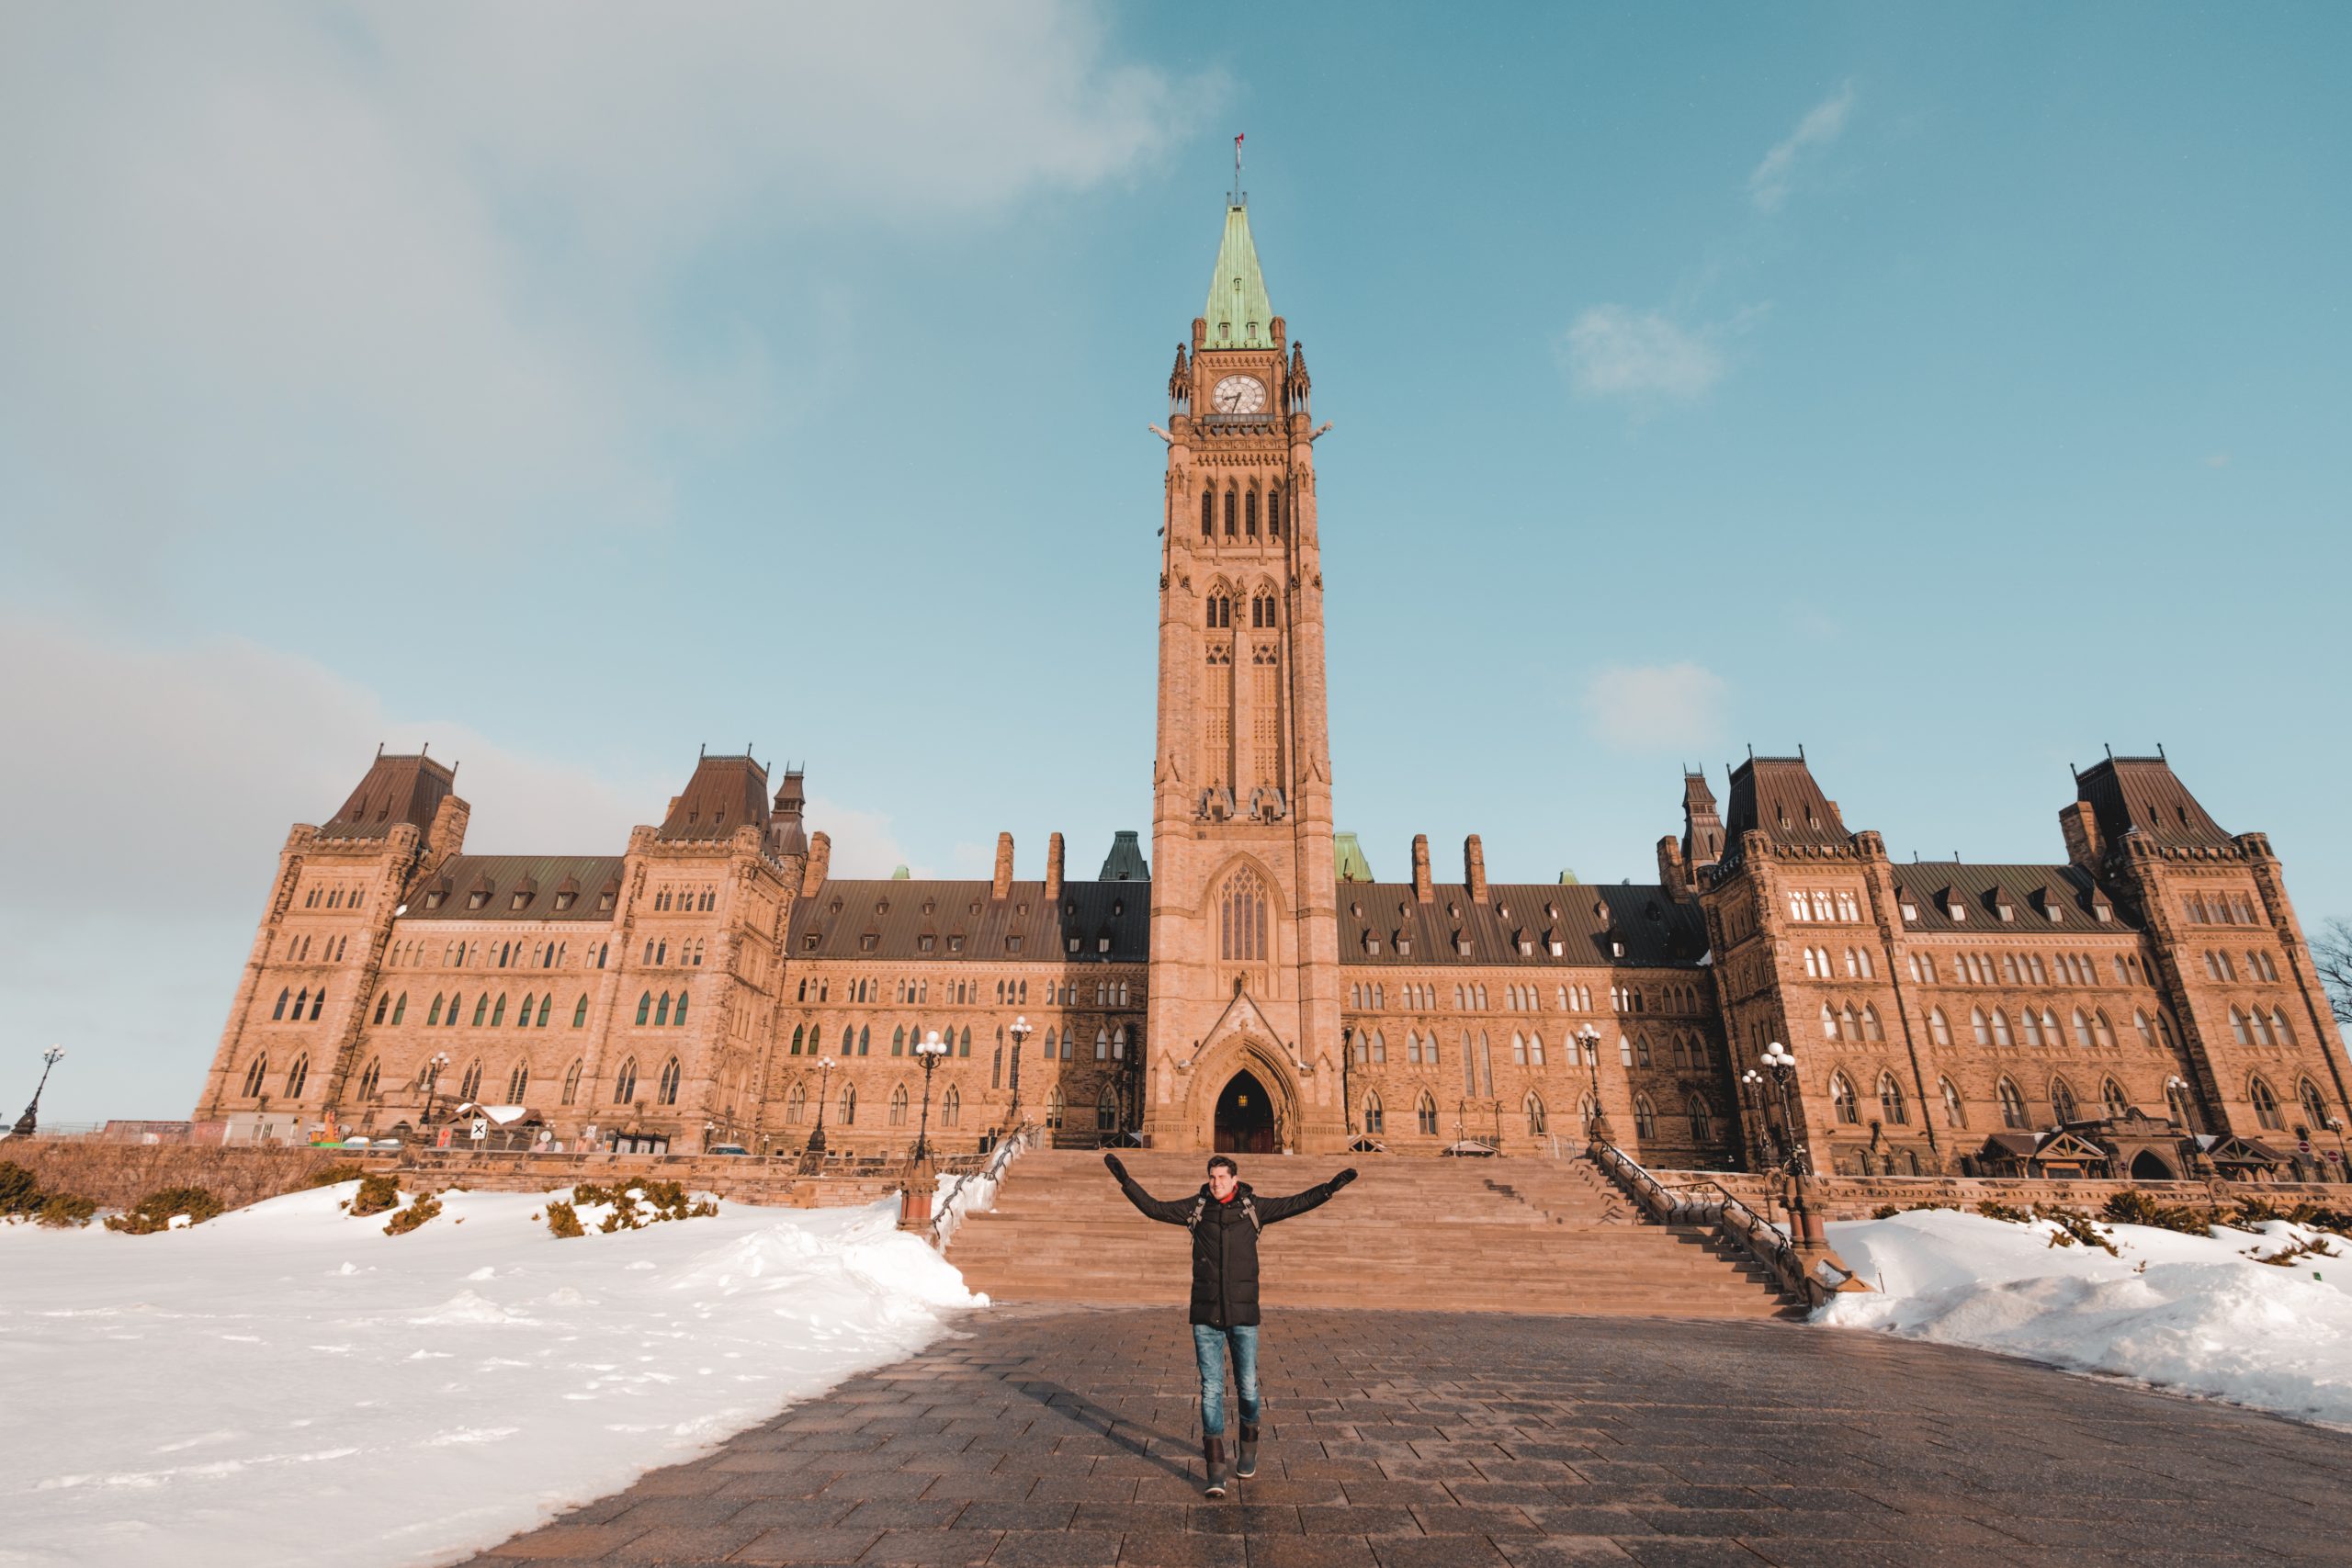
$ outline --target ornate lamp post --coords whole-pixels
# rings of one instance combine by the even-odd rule
[[[2342,1181],[2352,1180],[2352,1160],[2346,1160],[2346,1122],[2339,1117],[2330,1115],[2324,1124],[2336,1138],[2338,1145],[2337,1180]]]
[[[428,1086],[428,1096],[424,1119],[426,1130],[430,1129],[437,1090],[438,1077],[451,1063],[447,1052],[437,1051],[425,1063]]]
[[[826,1135],[824,1130],[824,1121],[830,1070],[835,1065],[831,1057],[822,1057],[820,1062],[820,1089],[818,1101],[816,1123],[804,1150],[804,1157],[813,1156],[820,1160],[826,1150]]]
[[[920,1165],[928,1163],[927,1134],[928,1113],[932,1092],[932,1077],[938,1064],[949,1052],[949,1046],[943,1042],[938,1031],[933,1030],[914,1047],[922,1063],[924,1074],[924,1098],[918,1140],[913,1156],[914,1161]]]
[[[64,1055],[62,1048],[53,1045],[43,1054],[44,1070],[28,1107],[11,1129],[11,1136],[30,1137],[37,1131],[39,1101],[48,1077],[54,1066]]]
[[[2168,1101],[2177,1108],[2184,1123],[2183,1132],[2188,1143],[2188,1154],[2187,1163],[2191,1172],[2204,1169],[2209,1162],[2196,1141],[2196,1132],[2188,1083],[2177,1074],[2168,1076],[2165,1085]]]
[[[1021,1122],[1020,1110],[1021,1066],[1025,1041],[1035,1032],[1023,1015],[1017,1016],[1009,1032],[1012,1045],[1010,1085],[1011,1101],[1008,1116],[1008,1129],[1017,1134]]]
[[[1590,1110],[1587,1118],[1586,1131],[1589,1142],[1611,1142],[1613,1131],[1609,1122],[1601,1101],[1598,1077],[1598,1050],[1602,1036],[1589,1021],[1574,1036],[1582,1047],[1590,1079]]]
[[[1754,1068],[1744,1070],[1740,1082],[1744,1102],[1754,1107],[1757,1114],[1754,1136],[1758,1153],[1768,1164],[1778,1165],[1779,1158],[1769,1121],[1764,1115],[1763,1078]]]
[[[1812,1172],[1808,1149],[1796,1136],[1792,1097],[1796,1079],[1796,1060],[1784,1044],[1773,1040],[1760,1059],[1780,1111],[1784,1151],[1781,1161],[1792,1175],[1811,1176]]]

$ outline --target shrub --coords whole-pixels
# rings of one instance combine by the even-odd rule
[[[168,1229],[172,1218],[186,1214],[192,1224],[203,1223],[223,1213],[223,1205],[209,1190],[199,1187],[164,1189],[147,1195],[127,1213],[107,1217],[105,1223],[108,1229],[133,1235],[145,1235]]]
[[[2315,1236],[2307,1241],[2290,1243],[2278,1251],[2267,1255],[2263,1255],[2248,1249],[2248,1255],[2256,1262],[2287,1268],[2304,1257],[2333,1258],[2341,1256],[2329,1248],[2324,1238]]]
[[[2034,1218],[2030,1213],[1993,1200],[1987,1200],[1978,1203],[1977,1212],[1984,1216],[2006,1223],[2023,1224]]]
[[[551,1200],[547,1206],[547,1223],[551,1233],[557,1238],[579,1237],[585,1234],[572,1203]]]
[[[2037,1204],[2033,1211],[2036,1218],[2047,1221],[2059,1228],[2052,1234],[2050,1245],[2053,1247],[2079,1244],[2102,1249],[2111,1256],[2120,1255],[2110,1238],[2101,1233],[2088,1216],[2077,1211]]]
[[[25,1168],[7,1161],[0,1161],[0,1217],[13,1217],[31,1214],[40,1207],[44,1198],[32,1173]]]
[[[1888,1219],[1904,1213],[1926,1211],[1952,1211],[1957,1209],[1958,1204],[1944,1201],[1925,1201],[1908,1203],[1890,1202],[1879,1206],[1873,1213],[1873,1219]]]
[[[96,1213],[96,1204],[94,1199],[54,1193],[46,1198],[36,1216],[38,1223],[44,1226],[61,1228],[87,1226]]]
[[[384,1228],[387,1235],[406,1234],[421,1226],[441,1212],[441,1204],[437,1197],[419,1194],[408,1207],[392,1214]]]
[[[350,1212],[356,1216],[368,1216],[396,1208],[400,1201],[396,1180],[391,1175],[379,1173],[363,1177],[358,1190],[350,1202]]]
[[[2249,1229],[2265,1222],[2292,1219],[2292,1212],[2258,1196],[2248,1196],[2239,1200],[2233,1218],[2229,1223],[2236,1228]]]
[[[363,1177],[362,1168],[357,1164],[345,1162],[328,1166],[312,1174],[303,1184],[303,1190],[311,1190],[359,1179]]]
[[[2111,1195],[2105,1205],[2104,1217],[2109,1222],[2168,1229],[2182,1234],[2202,1237],[2210,1235],[2210,1217],[2203,1212],[2188,1206],[2164,1203],[2141,1191],[2127,1189]]]

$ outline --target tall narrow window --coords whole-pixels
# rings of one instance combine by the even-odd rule
[[[2255,1110],[2260,1125],[2267,1130],[2280,1130],[2282,1124],[2278,1102],[2274,1093],[2263,1079],[2256,1077],[2252,1079],[2249,1088],[2249,1099]]]
[[[1259,535],[1259,494],[1253,490],[1247,492],[1244,499],[1245,510],[1245,535],[1253,538]]]
[[[1225,883],[1218,898],[1220,920],[1219,957],[1233,962],[1261,962],[1267,957],[1267,895],[1262,882],[1254,870],[1246,867],[1236,871]]]
[[[583,1065],[581,1059],[575,1058],[566,1071],[561,1092],[561,1104],[568,1106],[575,1103]]]
[[[1847,1124],[1859,1124],[1860,1119],[1860,1109],[1853,1086],[1840,1072],[1832,1076],[1829,1086],[1829,1091],[1836,1121]]]
[[[624,1061],[615,1078],[613,1099],[614,1104],[630,1104],[635,1099],[638,1068],[635,1057],[631,1056]]]
[[[1439,1131],[1437,1105],[1430,1094],[1424,1091],[1419,1098],[1416,1111],[1417,1129],[1423,1135],[1435,1136]]]
[[[265,1053],[254,1057],[249,1066],[242,1091],[246,1098],[257,1097],[261,1093],[267,1068],[267,1056]]]
[[[506,1104],[524,1105],[528,1088],[530,1076],[527,1062],[517,1062],[510,1072]]]
[[[307,1080],[308,1056],[306,1053],[298,1055],[288,1069],[286,1077],[285,1092],[288,1098],[300,1098]]]
[[[1705,1101],[1694,1093],[1687,1103],[1686,1111],[1690,1123],[1691,1139],[1697,1143],[1711,1142],[1713,1136],[1711,1111]]]
[[[2005,1077],[1996,1085],[1996,1094],[2005,1127],[2015,1130],[2025,1130],[2029,1124],[2025,1105],[2021,1093],[2011,1080]]]
[[[380,1058],[373,1058],[361,1076],[358,1088],[360,1098],[364,1100],[373,1098],[377,1093],[380,1079]]]
[[[1888,1125],[1902,1125],[1907,1123],[1907,1111],[1905,1098],[1900,1085],[1891,1073],[1883,1073],[1879,1085],[1879,1096],[1883,1119]]]
[[[1377,1092],[1368,1090],[1363,1105],[1363,1129],[1365,1135],[1377,1136],[1383,1133],[1384,1109],[1382,1101]]]
[[[1267,495],[1267,530],[1269,538],[1278,538],[1282,536],[1283,517],[1283,506],[1284,494],[1279,485],[1270,487]]]
[[[1236,536],[1237,498],[1233,491],[1227,490],[1224,497],[1224,533],[1227,537]]]
[[[1939,1088],[1944,1108],[1944,1120],[1948,1128],[1964,1129],[1966,1125],[1963,1105],[1959,1090],[1949,1079],[1939,1080]]]
[[[482,1071],[481,1062],[478,1058],[469,1064],[461,1078],[458,1098],[464,1102],[472,1102],[477,1100],[480,1091]]]
[[[681,1077],[681,1066],[678,1058],[673,1055],[665,1063],[659,1078],[658,1103],[663,1105],[673,1105],[677,1103]]]

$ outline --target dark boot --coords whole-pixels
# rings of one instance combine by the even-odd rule
[[[1227,1464],[1224,1439],[1219,1436],[1204,1436],[1204,1452],[1206,1474],[1205,1495],[1211,1497],[1222,1497],[1227,1492]]]
[[[1260,1428],[1257,1423],[1244,1420],[1240,1423],[1238,1459],[1234,1473],[1240,1478],[1253,1477],[1257,1471],[1257,1451],[1260,1436]]]

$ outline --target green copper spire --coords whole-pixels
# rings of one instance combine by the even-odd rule
[[[1207,323],[1204,348],[1271,347],[1272,310],[1267,295],[1248,220],[1246,200],[1235,200],[1227,206],[1224,232],[1204,315]]]

